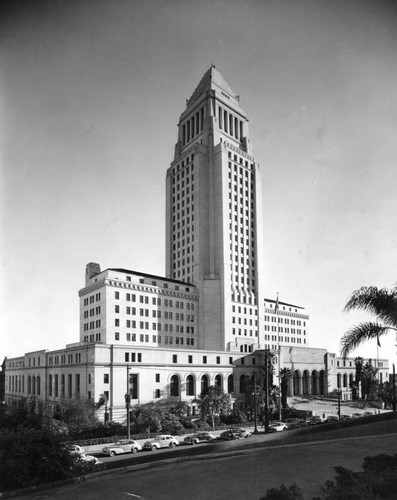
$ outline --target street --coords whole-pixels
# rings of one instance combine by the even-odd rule
[[[22,497],[34,499],[54,498],[61,500],[76,497],[81,499],[92,500],[130,497],[148,500],[200,500],[253,499],[257,500],[266,494],[267,488],[278,487],[283,483],[289,485],[295,482],[304,490],[306,500],[320,494],[320,488],[326,480],[334,479],[334,467],[339,465],[359,471],[364,457],[381,453],[394,453],[397,449],[397,434],[332,439],[328,441],[292,444],[250,449],[232,449],[228,452],[218,453],[212,451],[206,454],[206,445],[200,445],[201,455],[189,458],[168,459],[166,454],[162,455],[162,460],[153,464],[139,465],[128,467],[108,473],[87,476],[86,481],[40,492]]]

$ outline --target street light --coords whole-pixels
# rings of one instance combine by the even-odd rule
[[[128,364],[127,367],[127,392],[125,395],[126,406],[127,414],[127,438],[130,439],[130,407],[131,397],[129,383],[129,372],[130,368]]]
[[[341,390],[338,389],[337,393],[338,397],[338,417],[340,421],[341,413]]]
[[[254,370],[254,394],[253,392],[254,400],[254,433],[256,433],[258,432],[257,427],[257,400],[256,396],[257,396],[256,377],[256,373]]]

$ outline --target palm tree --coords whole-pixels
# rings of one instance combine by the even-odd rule
[[[354,385],[355,385],[356,394],[357,398],[360,398],[359,390],[360,388],[360,384],[362,376],[362,370],[364,362],[363,358],[359,356],[358,356],[354,359],[355,369],[355,381]]]
[[[346,304],[344,310],[346,312],[356,309],[365,311],[375,315],[377,321],[371,322],[364,322],[354,326],[347,331],[343,336],[341,340],[341,354],[344,358],[354,349],[366,340],[375,339],[379,341],[379,337],[385,334],[390,330],[397,330],[397,285],[391,289],[372,287],[362,287],[354,292]]]

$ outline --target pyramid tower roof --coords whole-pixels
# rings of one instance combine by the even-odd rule
[[[230,86],[225,80],[223,76],[215,67],[215,65],[211,65],[211,67],[205,73],[191,96],[187,101],[187,107],[191,104],[206,90],[210,90],[216,87],[222,90],[239,101],[239,96],[234,92]]]

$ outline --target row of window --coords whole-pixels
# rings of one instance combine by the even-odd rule
[[[126,333],[126,342],[137,342],[139,338],[140,343],[148,343],[151,341],[155,344],[162,344],[163,340],[165,344],[172,344],[183,345],[185,344],[191,346],[195,346],[194,338],[174,337],[168,336],[152,335],[150,339],[150,334],[134,334]],[[120,342],[121,337],[119,332],[115,332],[115,340]],[[195,333],[190,331],[190,330],[194,328],[192,326],[187,333]],[[183,331],[181,332],[175,332],[178,333],[184,333]]]
[[[272,316],[264,315],[264,320],[268,322],[278,322],[281,324],[289,324],[293,325],[302,326],[302,321],[300,320],[296,320],[285,318],[284,318],[277,316]],[[303,326],[306,326],[306,322],[304,320],[303,322]]]
[[[101,300],[101,293],[99,292],[88,297],[84,298],[83,302],[84,306],[88,306],[88,305]]]
[[[265,331],[269,331],[276,332],[277,330],[281,333],[301,334],[303,330],[299,329],[286,327],[279,327],[267,325],[264,325],[264,327]],[[304,329],[303,332],[304,336],[306,333],[306,332]]]
[[[204,105],[202,108],[186,120],[182,125],[182,145],[185,146],[189,142],[197,135],[203,131],[204,121]]]
[[[61,355],[49,356],[48,361],[49,366],[64,364],[81,363],[81,353],[75,353],[74,355],[72,354],[65,354]]]
[[[171,308],[182,309],[192,310],[193,311],[195,307],[193,303],[170,299],[163,299],[159,297],[152,297],[151,302],[153,306],[162,306]],[[126,293],[126,301],[137,302],[144,304],[150,304],[149,296],[139,295],[128,293]],[[115,291],[115,299],[120,301],[120,292]],[[115,306],[115,312],[119,312],[118,306]]]
[[[92,334],[85,336],[84,337],[84,342],[101,342],[101,333],[95,333],[97,334]]]
[[[171,332],[175,331],[177,333],[189,333],[194,334],[194,326],[179,325],[175,325],[166,323],[165,324],[159,323],[152,323],[150,328],[150,322],[146,321],[139,321],[139,329],[144,330],[151,329],[157,331],[161,331],[164,329],[165,332]],[[126,320],[126,328],[137,329],[138,327],[138,322],[134,320]],[[115,322],[115,327],[120,327],[120,320],[116,319]]]

